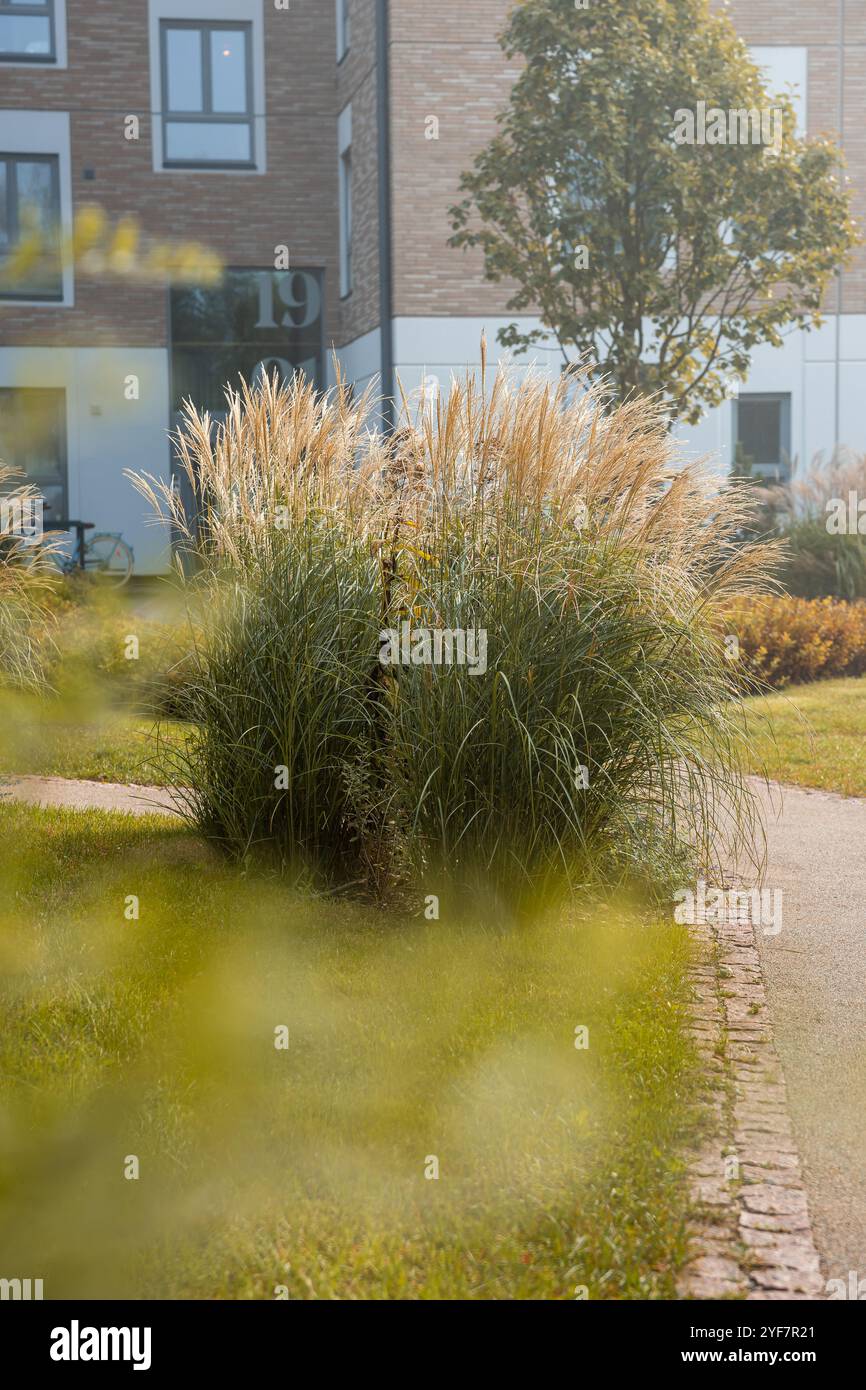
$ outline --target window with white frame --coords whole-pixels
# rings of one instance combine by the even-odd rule
[[[338,141],[339,163],[338,169],[340,282],[341,298],[351,294],[353,283],[352,250],[352,117],[351,106],[347,106],[340,115],[338,123]]]
[[[245,22],[171,20],[160,22],[164,166],[183,167],[255,167],[255,133],[252,68],[252,24]]]
[[[770,46],[750,46],[750,57],[761,70],[763,80],[771,96],[784,91],[791,97],[796,119],[798,136],[805,136],[807,128],[808,59],[809,50],[804,46],[774,45]]]
[[[60,231],[59,159],[57,155],[0,153],[0,298],[54,301],[63,300],[63,274]]]
[[[348,52],[351,45],[351,23],[350,0],[336,0],[337,61],[341,62]]]
[[[0,0],[0,61],[47,63],[56,62],[56,46],[54,0]]]
[[[789,393],[740,393],[734,404],[735,427],[734,431],[735,459],[737,469],[750,475],[783,482],[791,476],[791,398]]]

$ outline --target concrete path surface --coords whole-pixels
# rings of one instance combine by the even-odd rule
[[[765,886],[782,891],[782,928],[777,936],[756,932],[777,1045],[787,1086],[790,1115],[800,1151],[815,1240],[826,1279],[848,1280],[851,1270],[866,1281],[866,801],[822,792],[777,786],[761,792],[766,814],[769,858]]]
[[[12,776],[0,779],[0,802],[15,800],[42,807],[63,807],[81,810],[94,809],[119,811],[138,815],[145,814],[177,815],[178,798],[168,788],[35,776]]]

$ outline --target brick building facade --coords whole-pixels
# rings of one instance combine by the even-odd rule
[[[115,244],[114,258],[91,251],[38,282],[26,268],[18,285],[0,277],[0,461],[20,465],[42,486],[52,510],[122,532],[134,545],[139,573],[164,568],[168,539],[146,523],[143,506],[122,474],[125,467],[165,475],[172,465],[168,433],[183,395],[218,409],[222,382],[263,369],[305,370],[325,387],[333,377],[332,351],[358,386],[398,374],[407,390],[476,362],[482,328],[493,346],[497,328],[515,317],[506,311],[507,287],[484,282],[480,256],[450,249],[448,215],[461,172],[491,136],[512,77],[497,41],[510,0],[439,0],[193,0],[0,0],[0,210],[6,213],[7,248],[0,240],[0,273],[29,197],[69,235],[76,215],[88,204],[101,210],[103,246]],[[819,333],[792,333],[781,350],[759,350],[739,402],[729,402],[687,433],[690,448],[716,451],[725,468],[747,418],[801,464],[839,443],[866,451],[862,400],[866,383],[866,251],[860,250],[829,299],[827,324]],[[810,0],[731,0],[728,12],[775,84],[796,83],[801,124],[808,132],[842,129],[858,218],[866,213],[866,0],[828,5]],[[205,246],[226,268],[220,284],[172,291],[141,267],[154,244]],[[558,351],[536,355],[557,371]]]

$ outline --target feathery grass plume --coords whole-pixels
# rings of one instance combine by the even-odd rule
[[[44,685],[43,657],[50,645],[47,634],[50,618],[47,602],[56,572],[50,564],[51,541],[31,542],[13,534],[0,535],[0,684],[19,689],[38,689]],[[20,472],[0,464],[0,495],[6,503],[24,504],[39,494],[31,485],[13,485]]]
[[[769,513],[787,542],[788,558],[779,578],[786,590],[795,597],[806,599],[829,597],[853,600],[866,598],[866,455],[840,449],[829,460],[817,455],[809,469],[785,485],[766,489]]]
[[[199,730],[186,750],[172,753],[190,818],[235,854],[267,853],[333,880],[357,875],[359,856],[366,854],[372,745],[379,604],[379,550],[367,521],[373,510],[367,491],[381,470],[379,445],[368,441],[361,459],[366,397],[353,404],[341,381],[331,398],[320,397],[299,379],[281,389],[275,379],[227,393],[228,413],[220,425],[189,407],[177,447],[197,510],[190,516],[177,489],[154,479],[133,479],[181,538],[180,568],[193,571],[186,585],[195,608],[193,657],[180,710]]]
[[[133,479],[194,555],[203,624],[187,713],[201,728],[180,769],[192,817],[237,854],[265,845],[284,861],[302,858],[332,876],[339,863],[354,876],[360,860],[379,888],[408,862],[414,883],[481,881],[516,903],[555,885],[571,887],[641,860],[649,843],[671,857],[686,843],[705,865],[755,839],[756,813],[739,771],[742,724],[736,682],[719,636],[719,615],[732,596],[767,587],[774,547],[737,539],[751,506],[748,494],[677,458],[661,403],[638,399],[618,407],[579,369],[553,383],[532,373],[519,380],[501,367],[490,381],[483,371],[452,382],[447,399],[404,400],[394,438],[384,439],[367,428],[371,397],[353,403],[342,381],[324,398],[299,379],[227,392],[227,420],[217,425],[188,405],[179,443],[181,462],[200,507],[197,521],[186,515],[177,491],[152,479]],[[486,672],[448,661],[379,663],[380,634],[406,623],[412,641],[420,630],[487,632]],[[277,765],[288,769],[282,790],[273,784]]]

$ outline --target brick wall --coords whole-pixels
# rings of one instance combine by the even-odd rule
[[[74,203],[99,202],[112,223],[125,213],[136,212],[145,231],[161,239],[203,240],[232,265],[270,266],[276,245],[286,243],[294,264],[326,268],[326,338],[341,346],[377,326],[379,314],[375,0],[352,0],[352,43],[344,62],[337,67],[333,0],[294,4],[285,12],[264,3],[268,172],[264,176],[224,173],[154,173],[152,165],[147,1],[67,0],[69,66],[66,70],[3,68],[0,106],[71,111],[71,166]],[[458,196],[459,176],[492,135],[512,79],[497,41],[511,0],[391,0],[392,198],[395,314],[402,315],[503,314],[509,288],[484,282],[481,255],[452,250],[447,209]],[[91,280],[77,273],[75,308],[0,306],[0,340],[8,344],[161,346],[167,338],[165,291],[118,281]],[[748,43],[809,45],[809,131],[834,128],[837,108],[836,6],[814,0],[732,0],[728,11]],[[847,4],[845,139],[857,213],[866,226],[866,3]],[[353,293],[339,300],[336,117],[350,100],[353,108]],[[847,312],[866,312],[866,252],[862,249],[844,279],[843,307]],[[123,118],[134,113],[141,117],[141,140],[124,140]],[[438,118],[438,139],[425,139],[429,116]],[[96,171],[93,182],[82,179],[85,166]]]
[[[808,47],[807,132],[810,136],[826,134],[839,141],[839,21],[838,4],[815,0],[730,0],[726,11],[747,43],[758,45],[795,45]],[[852,209],[862,228],[866,226],[866,29],[866,4],[861,0],[848,0],[845,11],[844,90],[844,149],[853,192]],[[842,280],[842,311],[848,313],[866,313],[866,246],[856,250]],[[825,301],[825,311],[836,312],[836,287],[833,283]]]
[[[351,47],[337,70],[337,95],[335,109],[338,113],[351,102],[353,118],[352,136],[353,208],[353,290],[341,303],[335,340],[339,347],[375,328],[379,322],[379,223],[378,208],[379,186],[377,106],[376,33],[376,0],[350,0],[351,28]],[[329,0],[316,0],[327,5]]]
[[[496,113],[507,101],[510,76],[495,37],[504,26],[512,0],[475,0],[470,9],[463,0],[442,0],[435,6],[424,0],[396,0],[391,28],[391,65],[393,140],[395,314],[409,315],[505,314],[509,287],[483,282],[481,253],[463,253],[447,246],[451,230],[446,208],[458,197],[459,176],[494,133]],[[732,0],[727,11],[747,43],[809,46],[808,132],[835,131],[837,123],[837,57],[836,6],[821,0]],[[846,33],[845,132],[849,175],[855,190],[854,211],[866,227],[866,3],[849,3]],[[866,313],[866,248],[859,250],[843,282],[843,307],[846,312]],[[425,119],[432,114],[439,118],[439,140],[425,140]],[[835,285],[825,307],[835,309]]]
[[[218,172],[154,172],[151,139],[148,16],[147,0],[67,0],[68,70],[3,68],[0,107],[71,111],[71,170],[74,207],[92,201],[103,206],[111,223],[126,213],[136,213],[144,231],[161,240],[204,241],[232,266],[271,266],[276,245],[289,245],[292,265],[326,268],[326,324],[335,325],[338,315],[336,153],[335,9],[331,0],[292,5],[287,12],[265,3],[267,174],[260,175]],[[0,341],[6,344],[162,346],[168,338],[165,289],[91,279],[78,271],[73,308],[0,306]],[[130,113],[141,117],[141,139],[135,142],[124,139],[124,117]],[[96,172],[93,182],[82,179],[85,165]],[[22,148],[26,148],[26,118],[22,118]]]
[[[483,277],[483,258],[479,252],[462,252],[447,246],[452,230],[446,210],[459,197],[459,176],[495,132],[496,114],[506,103],[512,78],[497,40],[509,10],[508,0],[475,0],[471,7],[459,0],[445,0],[434,6],[423,0],[401,0],[393,8],[390,57],[393,159],[394,312],[398,315],[446,315],[504,313],[508,292],[506,286],[487,283]],[[438,139],[425,139],[427,117],[438,118]]]

